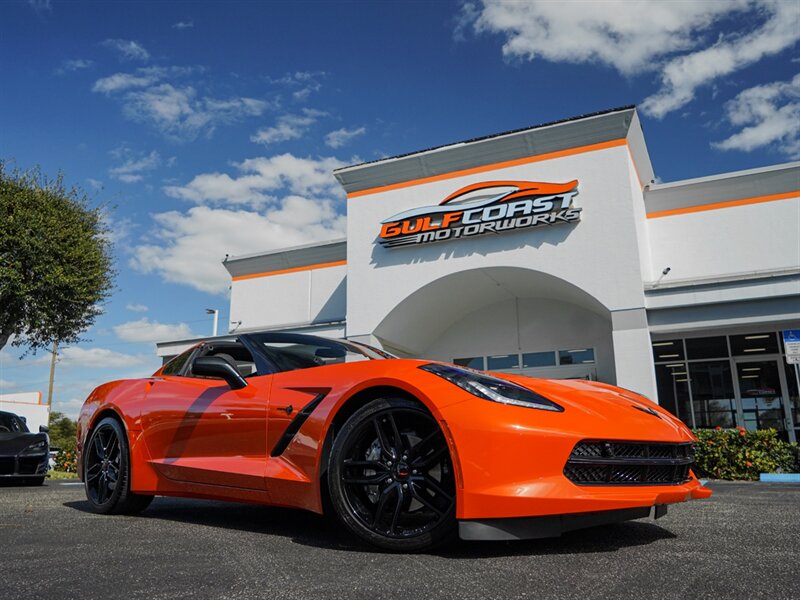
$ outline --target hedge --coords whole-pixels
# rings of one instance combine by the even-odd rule
[[[76,443],[74,439],[72,439],[65,442],[60,451],[55,458],[55,465],[54,470],[70,473],[77,473],[77,456]]]
[[[698,439],[695,445],[695,459],[694,472],[700,477],[733,480],[759,480],[760,473],[800,472],[800,449],[798,445],[785,442],[779,438],[776,430],[772,429],[749,431],[741,427],[730,429],[698,429],[693,432]]]

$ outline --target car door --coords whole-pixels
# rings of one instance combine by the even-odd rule
[[[264,490],[267,449],[266,428],[267,411],[272,376],[253,373],[246,377],[248,386],[234,391],[223,379],[196,377],[192,375],[191,365],[198,357],[219,355],[223,349],[232,352],[247,352],[242,345],[224,347],[216,343],[202,346],[185,359],[185,364],[177,371],[166,370],[148,381],[149,390],[144,401],[141,416],[144,440],[153,466],[163,475],[175,481]]]

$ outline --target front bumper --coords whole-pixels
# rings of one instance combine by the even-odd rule
[[[28,477],[41,476],[46,475],[49,467],[49,452],[41,455],[0,456],[0,479],[6,479]]]
[[[541,517],[556,517],[545,528],[539,521],[534,528],[545,529],[572,527],[567,521],[579,523],[586,519],[575,517],[564,521],[563,516],[597,513],[620,520],[646,517],[654,507],[712,496],[710,490],[703,487],[691,471],[687,481],[673,484],[605,485],[601,484],[587,485],[575,483],[565,476],[564,469],[576,444],[587,439],[600,439],[679,444],[693,441],[690,432],[670,422],[630,409],[624,414],[625,419],[604,418],[599,414],[588,419],[574,411],[559,413],[503,405],[477,399],[445,407],[441,410],[442,426],[448,438],[456,467],[457,493],[457,520],[462,521],[479,521]]]

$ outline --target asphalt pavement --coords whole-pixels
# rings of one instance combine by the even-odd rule
[[[333,521],[300,511],[219,502],[158,498],[140,517],[102,516],[89,513],[82,486],[78,482],[48,481],[43,487],[0,487],[0,598],[16,599],[37,598],[215,598],[316,599],[331,598],[477,599],[490,598],[767,598],[771,600],[800,598],[800,485],[711,482],[716,495],[712,499],[669,507],[669,515],[657,521],[643,520],[573,532],[556,539],[506,543],[461,542],[432,554],[396,555],[374,550],[350,538]]]

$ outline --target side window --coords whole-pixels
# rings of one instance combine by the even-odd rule
[[[163,368],[162,373],[164,375],[178,376],[182,373],[183,369],[194,350],[194,348],[190,348],[190,349],[181,354],[173,359]]]
[[[221,358],[227,362],[236,369],[243,378],[257,375],[257,368],[252,355],[248,349],[242,344],[238,342],[229,341],[206,344],[196,356],[203,356],[207,357],[212,356]],[[189,376],[196,376],[192,374]]]

